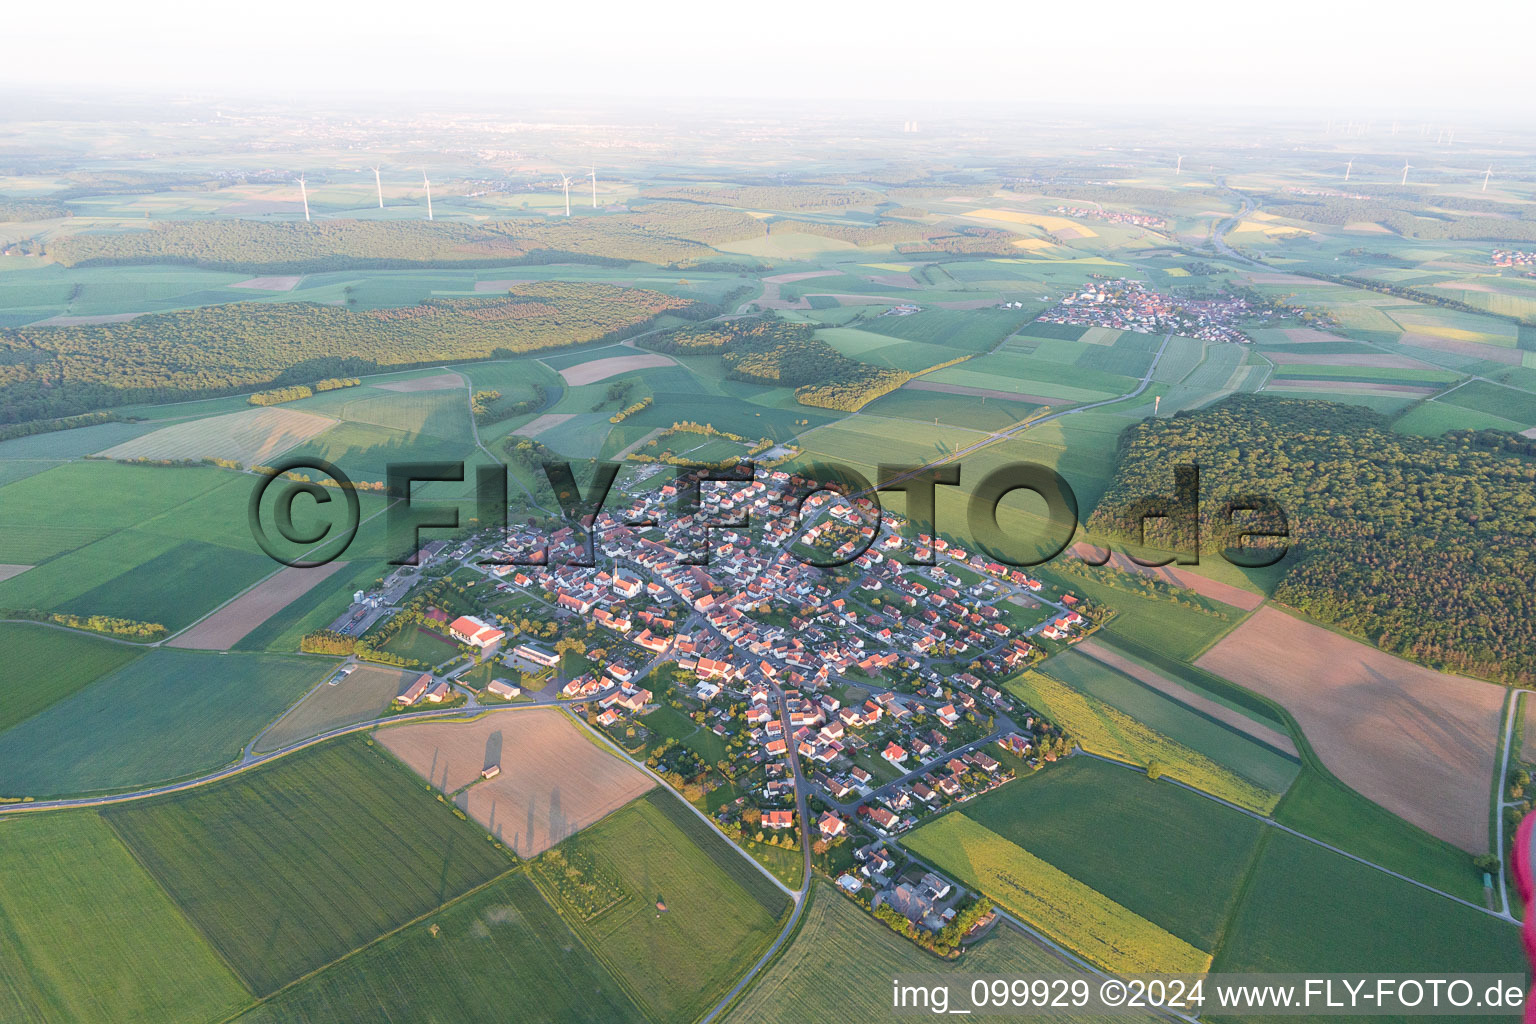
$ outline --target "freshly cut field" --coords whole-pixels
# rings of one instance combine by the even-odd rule
[[[558,371],[568,385],[577,386],[595,383],[623,373],[641,369],[674,365],[674,360],[659,353],[638,352],[632,355],[604,358],[578,364]]]
[[[1521,952],[1518,927],[1458,904],[1292,836],[1273,832],[1267,836],[1215,967],[1220,972],[1513,972],[1521,975],[1529,968]]]
[[[286,567],[166,643],[169,647],[226,651],[278,612],[347,564],[340,561],[332,561],[323,566],[311,568]]]
[[[1264,826],[1253,818],[1172,784],[1148,780],[1119,766],[1084,756],[1073,756],[965,805],[965,816],[1008,839],[1118,903],[1201,949],[1216,950]]]
[[[1257,692],[1284,706],[1295,718],[1323,763],[1346,784],[1412,823],[1471,852],[1485,852],[1488,842],[1488,805],[1504,688],[1418,666],[1266,606],[1200,658],[1196,665]]]
[[[521,857],[534,856],[632,801],[655,785],[651,778],[598,746],[559,709],[545,708],[489,713],[475,721],[414,724],[381,729],[377,741],[439,789],[449,794],[471,786],[454,798],[458,806]],[[482,768],[499,763],[502,772],[492,780],[478,781]]]
[[[269,465],[284,453],[335,425],[336,419],[291,409],[268,407],[183,422],[162,428],[97,453],[106,458],[129,460],[133,459],[172,460],[208,458],[230,459],[246,465]]]
[[[142,648],[39,624],[17,623],[0,623],[0,648],[6,655],[6,671],[0,679],[0,733],[76,692],[91,683],[143,655]],[[5,795],[6,784],[0,782],[0,795]]]
[[[43,796],[106,791],[142,786],[214,770],[235,760],[246,743],[338,664],[334,660],[287,655],[225,654],[158,648],[67,696],[0,735],[0,787],[14,794]]]
[[[379,751],[351,738],[296,753],[267,767],[166,798],[114,806],[104,816],[197,927],[258,995],[265,995],[508,870],[513,861],[427,793],[418,781]]]
[[[532,438],[544,432],[559,426],[573,418],[574,414],[564,413],[544,413],[513,432],[519,436]]]
[[[292,291],[302,281],[302,275],[277,275],[252,278],[231,284],[227,287],[269,291]]]
[[[255,748],[256,752],[268,752],[332,730],[378,717],[389,705],[421,673],[390,668],[379,665],[361,665],[338,683],[320,685],[262,735]]]
[[[304,981],[239,1018],[240,1024],[337,1024],[382,1021],[440,1021],[455,1024],[504,1024],[511,1019],[546,1024],[648,1024],[647,1019],[532,885],[525,872],[516,872],[455,904]]]
[[[1114,973],[1201,973],[1209,967],[1210,955],[1133,912],[961,813],[951,812],[913,832],[903,843],[915,854],[981,892],[1067,948]]]
[[[4,952],[0,959],[0,1019],[12,1024],[76,1021],[94,1024],[134,1024],[145,1021],[193,1024],[222,1019],[250,1001],[245,989],[101,819],[92,811],[24,815],[0,822],[0,923]]]
[[[1143,724],[1117,708],[1077,690],[1042,672],[1032,671],[1008,681],[1003,687],[1028,705],[1044,709],[1047,715],[1074,736],[1086,751],[1144,767],[1157,760],[1166,775],[1244,807],[1267,813],[1277,804],[1280,794],[1266,789],[1199,752]]]
[[[1091,639],[1076,646],[1075,650],[1104,664],[1234,729],[1295,757],[1300,755],[1291,738],[1279,730],[1263,724],[1246,715],[1202,695],[1121,654],[1095,639]]]
[[[878,922],[825,881],[818,881],[796,937],[723,1019],[729,1024],[802,1024],[809,1021],[872,1021],[884,1019],[891,1013],[890,979],[899,975],[944,975],[957,991],[976,977],[1042,974],[1067,977],[1080,976],[1074,965],[1007,923],[999,923],[987,938],[969,949],[960,961],[940,961]],[[1067,1024],[1101,1024],[1106,1018],[1064,1009],[1049,1018]],[[966,1020],[992,1022],[1019,1021],[1017,1017],[971,1014]],[[1114,1019],[1143,1024],[1155,1018],[1129,1014]]]
[[[737,881],[737,870],[756,872],[727,842],[706,829],[693,833],[682,830],[673,818],[677,813],[698,820],[672,793],[658,790],[565,842],[557,851],[571,864],[588,865],[618,898],[607,910],[589,921],[584,910],[555,893],[550,882],[538,879],[542,890],[653,1021],[689,1021],[700,1017],[753,964],[777,933],[779,916],[788,902],[774,887],[776,913]]]
[[[464,382],[459,374],[449,372],[375,384],[371,386],[384,390],[400,393],[409,393],[455,389],[464,387]]]

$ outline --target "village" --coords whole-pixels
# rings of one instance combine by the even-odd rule
[[[361,628],[360,649],[382,659],[414,652],[442,659],[419,674],[391,705],[392,713],[527,702],[563,705],[667,782],[755,857],[812,843],[815,867],[876,916],[901,915],[916,936],[933,936],[963,910],[965,891],[905,858],[895,840],[924,820],[983,795],[1071,749],[1060,730],[1001,689],[1002,681],[1095,629],[1095,610],[1070,592],[935,535],[904,536],[906,521],[826,489],[809,494],[796,517],[792,496],[814,486],[783,471],[762,471],[762,479],[705,485],[699,509],[678,516],[679,484],[647,466],[592,524],[592,566],[552,557],[579,549],[582,539],[567,525],[544,537],[530,529],[423,544],[419,568],[403,567],[332,624],[338,634]],[[517,564],[546,542],[552,548],[548,566]]]
[[[1109,328],[1150,334],[1171,333],[1212,342],[1253,344],[1245,328],[1305,318],[1310,324],[1320,322],[1317,316],[1283,304],[1233,292],[1224,292],[1211,297],[1195,298],[1165,295],[1136,280],[1098,278],[1072,293],[1037,318],[1038,322]]]

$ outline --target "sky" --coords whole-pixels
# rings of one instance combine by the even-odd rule
[[[185,95],[253,93],[443,94],[490,99],[503,96],[758,98],[816,102],[883,101],[962,107],[968,104],[1270,107],[1291,109],[1530,114],[1524,49],[1536,26],[1536,2],[1491,0],[1475,5],[1400,5],[1295,0],[1285,5],[1187,0],[1183,3],[885,2],[782,0],[756,4],[662,0],[645,3],[397,2],[188,3],[181,0],[86,0],[68,5],[16,4],[5,15],[8,43],[0,77],[9,87],[174,92]]]

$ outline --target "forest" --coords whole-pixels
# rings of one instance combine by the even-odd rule
[[[316,222],[219,219],[163,222],[148,230],[65,234],[44,244],[45,253],[65,266],[179,264],[250,273],[310,273],[348,269],[408,268],[425,264],[498,265],[578,261],[617,265],[636,262],[683,268],[722,258],[708,243],[760,236],[765,228],[744,213],[675,203],[656,203],[637,212],[563,218],[527,218],[480,223],[415,220],[329,220]]]
[[[717,352],[732,379],[796,388],[796,399],[802,404],[851,412],[908,382],[912,374],[898,370],[874,366],[848,358],[815,336],[812,325],[792,323],[772,317],[756,317],[688,327],[647,340],[642,344],[668,353]]]
[[[1457,217],[1447,213],[1425,216],[1422,203],[1395,204],[1388,198],[1363,200],[1339,198],[1322,198],[1306,202],[1287,196],[1265,208],[1277,217],[1337,226],[1360,222],[1380,224],[1404,237],[1427,240],[1463,240],[1536,241],[1536,214],[1511,204],[1460,204],[1474,207],[1471,216]],[[1451,204],[1435,200],[1430,204],[1449,209]]]
[[[657,292],[598,283],[534,282],[519,285],[517,294],[485,299],[434,299],[409,307],[362,311],[310,303],[240,303],[144,315],[122,323],[0,329],[0,424],[63,416],[134,402],[162,401],[311,382],[322,376],[344,376],[457,360],[498,358],[622,337],[645,328],[662,313],[687,309],[688,301]]]
[[[1140,498],[1173,493],[1173,465],[1191,462],[1199,467],[1202,558],[1219,558],[1222,503],[1239,494],[1267,494],[1285,510],[1292,545],[1274,599],[1395,654],[1436,667],[1526,686],[1536,681],[1536,602],[1529,582],[1536,577],[1536,459],[1523,439],[1497,432],[1454,431],[1436,439],[1394,433],[1383,415],[1360,407],[1240,394],[1206,409],[1138,423],[1122,434],[1116,479],[1087,524],[1093,532],[1122,537],[1135,535],[1134,509]]]

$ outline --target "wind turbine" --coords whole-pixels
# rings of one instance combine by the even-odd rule
[[[1483,183],[1481,191],[1486,192],[1490,177],[1491,177],[1491,165],[1485,173],[1485,179]]]
[[[1346,183],[1350,180],[1350,176],[1352,169],[1352,159],[1346,163],[1346,174],[1344,180]]]
[[[598,206],[596,192],[596,184],[595,165],[593,165],[588,173],[591,179],[592,206],[595,210]]]
[[[426,191],[427,208],[429,221],[434,219],[433,214],[432,201],[430,187],[430,183],[425,171],[423,171],[423,177],[424,187]]]
[[[385,207],[382,195],[382,188],[380,174],[380,167],[376,166],[372,168],[375,175],[378,200],[378,206],[381,210]]]
[[[1181,153],[1177,158],[1176,167],[1176,176],[1181,175],[1181,172],[1183,156]]]
[[[1406,161],[1402,171],[1402,178],[1400,184],[1405,186],[1408,172],[1411,166]]]
[[[297,179],[301,189],[301,195],[303,202],[306,222],[311,222],[310,211],[307,200],[307,189],[304,177],[301,174]]]
[[[568,176],[562,173],[561,175],[565,202],[565,216],[570,217],[570,201],[569,188],[571,180]]]

